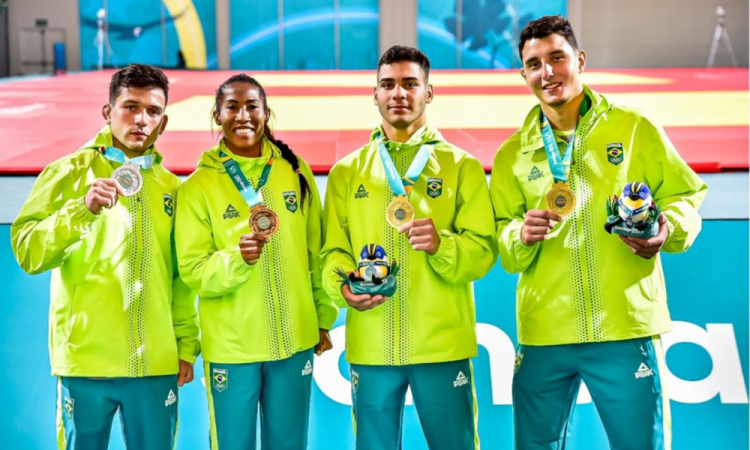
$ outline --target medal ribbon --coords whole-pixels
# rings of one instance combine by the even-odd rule
[[[153,166],[153,154],[144,155],[131,159],[127,158],[123,151],[114,147],[108,147],[100,149],[100,151],[104,157],[111,161],[117,162],[123,164],[133,164],[144,170],[151,169]]]
[[[253,209],[259,206],[263,203],[257,193],[266,183],[269,177],[273,161],[273,157],[271,157],[261,173],[257,188],[253,187],[244,174],[236,161],[230,156],[220,150],[219,153],[220,160],[224,166],[228,175],[250,208]]]
[[[588,97],[584,95],[584,99],[581,105],[573,134],[567,145],[564,153],[561,157],[555,137],[547,118],[541,112],[541,132],[545,150],[552,175],[555,183],[567,183],[568,179],[568,173],[574,145],[580,121],[589,109],[589,101]]]
[[[406,198],[426,166],[430,157],[430,145],[426,144],[421,146],[403,178],[400,177],[391,157],[388,152],[382,140],[380,140],[378,146],[379,152],[389,184],[395,197],[402,196]]]

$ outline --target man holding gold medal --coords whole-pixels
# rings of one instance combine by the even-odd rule
[[[321,253],[324,289],[340,306],[348,306],[346,330],[346,356],[351,365],[352,397],[357,449],[389,450],[401,448],[403,407],[407,390],[410,386],[429,448],[457,450],[478,448],[476,408],[470,359],[477,354],[475,311],[471,283],[485,275],[495,263],[496,254],[491,207],[485,174],[479,160],[446,142],[438,130],[428,125],[424,111],[433,98],[428,57],[415,48],[396,46],[388,50],[379,61],[374,100],[384,121],[374,130],[368,144],[339,161],[330,172],[325,204],[326,239]],[[351,288],[371,273],[388,274],[383,264],[387,257],[398,264],[397,287],[390,299],[380,294],[354,294]],[[339,274],[347,274],[353,282],[342,281]],[[379,276],[368,281],[376,288]]]
[[[115,73],[111,80],[109,101],[101,110],[107,125],[82,149],[48,165],[39,177],[11,229],[12,248],[22,269],[34,275],[51,269],[50,350],[52,374],[58,377],[57,422],[59,449],[108,449],[113,416],[120,411],[124,439],[129,449],[161,450],[175,447],[179,387],[193,380],[193,364],[199,352],[198,331],[194,295],[178,277],[173,244],[175,197],[180,180],[161,165],[162,158],[153,145],[167,124],[168,79],[160,70],[136,63]]]
[[[517,292],[518,349],[513,382],[513,399],[516,449],[530,450],[566,448],[570,419],[581,382],[585,381],[613,449],[670,449],[671,441],[669,404],[663,384],[665,362],[659,336],[672,328],[659,252],[683,252],[691,246],[702,228],[698,210],[708,188],[678,155],[662,128],[634,109],[616,105],[581,83],[580,75],[586,67],[586,53],[579,49],[570,23],[560,16],[549,16],[530,22],[520,34],[521,75],[541,103],[532,109],[522,127],[502,145],[494,160],[490,189],[495,215],[501,264],[508,272],[520,274]],[[638,192],[652,205],[645,186],[650,186],[658,217],[658,234],[648,239],[607,235],[607,199],[627,185],[636,205]]]

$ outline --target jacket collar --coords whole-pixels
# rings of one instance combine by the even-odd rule
[[[524,154],[545,148],[544,147],[541,131],[541,126],[540,122],[541,114],[541,109],[540,105],[535,105],[527,116],[520,131],[521,151]],[[611,109],[613,105],[604,97],[584,84],[583,88],[584,92],[592,101],[592,105],[583,121],[593,122],[597,117]]]

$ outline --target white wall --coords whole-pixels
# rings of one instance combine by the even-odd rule
[[[379,5],[380,25],[379,48],[380,55],[390,48],[395,45],[417,46],[417,32],[416,28],[417,20],[417,0],[380,0]]]
[[[53,55],[52,50],[53,42],[59,40],[64,36],[66,44],[66,54],[67,66],[69,70],[80,70],[80,41],[79,4],[78,0],[8,0],[9,25],[10,75],[18,75],[30,73],[38,73],[42,70],[40,66],[22,65],[22,61],[40,61],[42,57],[41,40],[38,33],[34,31],[36,19],[43,18],[48,20],[47,43],[46,57],[49,62],[48,71],[52,70]]]
[[[726,11],[725,22],[734,51],[740,66],[748,68],[748,18],[749,8],[747,0],[568,0],[568,15],[573,25],[581,47],[587,51],[590,67],[628,68],[663,67],[706,67],[716,26],[716,6],[723,6]],[[732,63],[723,43],[719,48],[715,65],[727,66]]]

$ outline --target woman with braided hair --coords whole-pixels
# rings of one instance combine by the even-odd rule
[[[176,245],[180,272],[185,282],[199,294],[199,313],[203,342],[212,449],[256,449],[256,421],[260,405],[262,448],[299,450],[306,448],[312,376],[313,352],[320,354],[331,347],[328,332],[336,319],[337,309],[322,289],[318,255],[322,245],[322,218],[320,197],[309,166],[285,144],[274,137],[267,124],[271,114],[264,89],[258,81],[243,73],[227,79],[216,91],[213,120],[223,130],[220,143],[202,154],[197,169],[180,188],[176,222]]]

